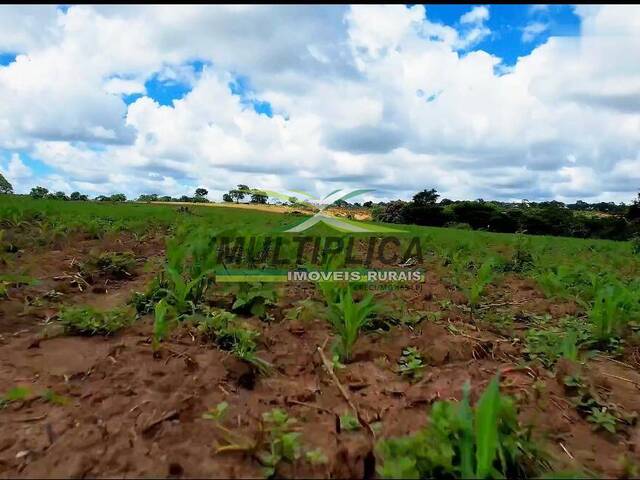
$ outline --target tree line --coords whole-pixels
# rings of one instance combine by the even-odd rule
[[[627,240],[640,234],[640,196],[630,205],[603,202],[592,204],[581,201],[571,204],[565,204],[557,201],[539,202],[524,201],[515,203],[479,200],[471,201],[454,201],[447,199],[438,200],[440,196],[435,189],[419,191],[409,202],[400,200],[379,203],[372,206],[372,216],[375,221],[443,227],[443,226],[507,233],[515,233],[519,232],[537,235],[547,235],[620,240]]]
[[[507,233],[523,232],[529,234],[625,240],[640,236],[640,195],[629,205],[606,202],[589,203],[582,201],[566,204],[558,201],[532,202],[525,200],[519,203],[478,200],[454,201],[446,198],[442,199],[435,189],[424,190],[415,194],[411,201],[398,200],[375,203],[368,201],[361,204],[338,200],[335,205],[344,208],[370,208],[373,220],[382,222],[471,229]],[[266,192],[240,184],[223,195],[223,202],[236,203],[245,200],[255,204],[266,204],[269,198]],[[139,195],[137,202],[174,202],[207,203],[208,190],[201,187],[196,189],[193,196],[174,197],[152,193]],[[77,191],[68,195],[63,191],[51,192],[40,185],[31,189],[29,196],[35,199],[49,199],[79,201],[88,201],[90,197]],[[125,202],[128,198],[122,192],[110,195],[98,195],[93,201]],[[11,185],[0,173],[0,194],[14,193]],[[302,206],[296,197],[289,197],[287,204],[294,206]]]

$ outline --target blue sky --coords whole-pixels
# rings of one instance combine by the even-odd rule
[[[500,4],[490,6],[490,17],[486,24],[490,29],[492,33],[478,44],[473,47],[474,50],[481,49],[500,57],[505,65],[512,66],[519,56],[528,55],[534,48],[543,43],[551,36],[575,36],[579,34],[580,26],[579,19],[570,5],[553,5],[543,6]],[[459,20],[470,8],[470,4],[444,5],[432,5],[426,4],[426,15],[429,20],[453,26],[459,25]],[[532,23],[538,23],[547,25],[547,29],[530,41],[526,42],[522,40],[523,28]]]
[[[8,52],[0,52],[0,66],[5,66],[15,61],[16,55],[16,54]]]
[[[93,195],[123,190],[129,197],[154,191],[179,196],[201,183],[216,199],[233,184],[241,183],[273,190],[301,189],[316,192],[355,188],[372,188],[388,197],[407,198],[416,191],[432,187],[448,198],[627,201],[635,197],[640,180],[640,105],[638,98],[640,65],[628,59],[640,57],[640,7],[550,5],[424,5],[232,6],[190,5],[121,7],[84,5],[0,6],[0,170],[22,192],[38,184],[53,190],[80,190]],[[191,100],[173,107],[192,92]]]
[[[162,105],[169,106],[173,105],[173,101],[181,99],[191,91],[193,86],[187,79],[166,79],[159,74],[155,74],[145,82],[145,95]],[[245,75],[237,74],[228,86],[232,94],[240,97],[241,104],[245,107],[253,109],[256,113],[265,115],[273,118],[273,111],[270,103],[256,97],[255,89],[251,84],[249,77]],[[198,60],[188,62],[185,66],[191,69],[194,79],[198,79],[205,68],[216,68],[211,62]],[[141,93],[123,95],[124,101],[129,105],[144,95]]]
[[[484,50],[501,58],[503,66],[514,66],[518,57],[528,55],[536,47],[542,44],[551,36],[575,36],[579,34],[580,22],[572,7],[568,5],[505,5],[490,5],[490,17],[486,24],[492,33],[474,46],[472,50]],[[145,82],[146,95],[162,105],[172,105],[173,101],[182,98],[191,91],[192,85],[188,82],[162,79],[160,75],[155,74]],[[228,84],[232,94],[240,97],[242,105],[268,117],[273,117],[273,106],[267,101],[259,99],[249,76],[244,74],[236,74],[234,80]],[[450,5],[438,4],[432,5],[426,4],[426,17],[432,22],[436,22],[457,28],[461,28],[460,19],[473,5],[467,4],[454,4]],[[545,26],[544,30],[529,40],[523,42],[523,33],[526,26],[534,23]],[[205,68],[215,68],[211,62],[196,60],[187,63],[198,77]],[[141,93],[122,96],[128,105],[141,97]],[[0,55],[0,65],[9,63],[15,58],[13,54]]]

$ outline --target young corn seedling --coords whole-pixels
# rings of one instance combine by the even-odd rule
[[[561,357],[576,363],[579,359],[579,348],[577,344],[577,333],[573,330],[569,330],[562,339],[560,346],[560,353]]]
[[[465,384],[463,400],[459,402],[435,402],[430,413],[428,425],[416,434],[404,437],[386,439],[379,442],[376,449],[382,461],[378,468],[378,474],[384,478],[485,478],[508,477],[526,478],[541,473],[543,455],[531,441],[529,431],[522,429],[518,423],[515,404],[511,398],[499,395],[499,380],[493,379],[473,409],[469,403],[469,386]]]
[[[369,317],[376,308],[373,297],[370,293],[359,302],[355,302],[353,297],[351,287],[348,286],[340,291],[337,303],[329,303],[329,320],[338,336],[336,343],[334,345],[334,351],[343,362],[348,362],[351,360],[353,347],[358,338],[361,329],[367,324]]]
[[[327,304],[330,305],[339,301],[340,292],[343,287],[340,283],[333,281],[320,281],[316,284]],[[344,264],[344,260],[340,256],[333,254],[335,255],[328,255],[323,264],[323,272],[329,272],[340,269]],[[308,267],[313,270],[313,264]]]
[[[493,279],[493,268],[494,264],[493,260],[487,260],[481,265],[476,274],[471,280],[469,286],[465,290],[469,303],[472,320],[473,319],[475,311],[479,304],[479,302],[487,286]]]
[[[172,327],[172,322],[170,318],[170,307],[164,298],[155,305],[154,312],[154,320],[152,338],[152,349],[155,355],[160,350],[160,343],[166,339]]]
[[[596,295],[594,303],[589,314],[590,321],[592,326],[592,334],[598,346],[602,348],[610,348],[615,341],[619,339],[630,320],[632,320],[637,313],[638,309],[638,303],[629,289],[619,284],[612,284],[600,290]]]
[[[202,301],[207,288],[211,284],[217,262],[215,250],[211,247],[212,237],[202,231],[189,233],[187,239],[184,233],[167,242],[165,272],[167,284],[166,293],[179,314],[192,313],[197,305]]]

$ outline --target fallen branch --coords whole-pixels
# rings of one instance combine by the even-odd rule
[[[21,418],[13,419],[11,421],[16,423],[31,422],[41,420],[47,417],[47,413],[38,416]]]
[[[364,426],[371,435],[371,436],[375,438],[375,433],[367,421],[362,417],[354,403],[352,401],[348,393],[335,374],[332,364],[329,362],[320,346],[318,346],[317,349],[325,368],[331,377],[333,381],[345,400],[351,408],[362,426]]]
[[[175,410],[171,410],[155,420],[150,422],[141,429],[142,434],[147,432],[157,425],[158,425],[165,421],[174,419],[179,417],[179,412]]]
[[[562,449],[568,456],[571,460],[575,460],[573,456],[566,448],[561,441],[559,444]]]
[[[522,302],[504,302],[489,304],[485,304],[481,305],[476,309],[485,309],[495,307],[507,306],[511,306],[522,305],[526,303],[525,301],[520,301]]]
[[[598,355],[595,355],[596,360],[603,360],[610,361],[635,371],[636,369],[635,367],[629,364],[615,359],[601,354],[596,354]]]
[[[335,413],[330,410],[320,406],[313,404],[299,401],[292,399],[287,399],[286,398],[285,403],[289,405],[299,405],[315,409],[319,411],[331,414]]]
[[[627,382],[633,384],[636,388],[640,388],[640,383],[636,381],[622,377],[604,372],[601,372],[601,374],[619,380]]]

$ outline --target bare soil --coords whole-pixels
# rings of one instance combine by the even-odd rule
[[[183,328],[177,329],[155,359],[150,346],[152,319],[146,316],[126,330],[109,337],[59,337],[37,341],[45,324],[53,322],[61,304],[87,304],[107,309],[126,303],[134,291],[141,291],[154,275],[163,252],[160,237],[141,242],[124,234],[116,239],[74,239],[58,250],[21,253],[20,270],[40,280],[38,285],[10,288],[8,299],[0,300],[0,393],[20,385],[37,394],[28,400],[14,402],[0,412],[0,478],[85,477],[188,477],[233,478],[262,477],[261,465],[246,452],[215,453],[215,446],[222,441],[220,434],[202,414],[222,401],[229,402],[228,428],[249,438],[257,438],[260,415],[278,406],[298,419],[305,448],[319,448],[329,457],[326,465],[313,466],[304,461],[284,465],[277,473],[284,477],[372,478],[375,474],[374,440],[414,432],[426,421],[429,405],[438,399],[460,399],[465,381],[471,381],[473,401],[497,372],[501,373],[501,390],[518,398],[521,422],[533,425],[535,435],[549,450],[555,470],[585,467],[600,476],[622,476],[621,455],[640,461],[640,431],[638,425],[615,435],[593,431],[592,425],[579,416],[559,380],[542,367],[522,365],[522,344],[516,333],[526,331],[526,320],[518,324],[519,313],[550,313],[555,319],[579,309],[574,303],[548,302],[532,281],[512,274],[490,290],[487,302],[516,314],[515,337],[505,337],[498,328],[491,331],[473,323],[464,307],[464,298],[446,282],[442,269],[431,267],[421,291],[402,291],[378,295],[391,300],[401,300],[416,310],[442,311],[439,321],[425,320],[414,328],[400,327],[367,333],[358,340],[353,361],[335,373],[366,423],[382,422],[374,437],[365,429],[353,432],[340,431],[338,416],[351,410],[333,378],[326,372],[317,348],[328,352],[332,334],[325,320],[291,321],[278,316],[271,324],[252,317],[245,320],[261,331],[259,355],[276,367],[270,376],[258,376],[246,365]],[[628,412],[640,411],[640,374],[637,366],[596,356],[587,362],[586,375],[602,394]],[[99,279],[90,286],[73,282],[74,265],[86,259],[94,251],[133,251],[138,261],[134,275],[122,280]],[[412,384],[395,372],[397,360],[405,346],[416,346],[424,353],[427,366],[422,379]],[[289,288],[279,309],[316,294],[311,287]],[[37,395],[49,388],[68,399],[64,405],[55,405]],[[64,294],[42,299],[51,290]],[[451,300],[451,307],[442,310],[443,300]]]

